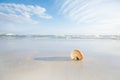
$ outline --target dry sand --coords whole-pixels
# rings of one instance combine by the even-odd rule
[[[118,64],[120,59],[120,57],[116,58],[108,56],[104,57],[100,56],[88,56],[86,55],[83,61],[71,61],[69,57],[55,56],[43,56],[28,54],[30,55],[25,54],[21,55],[15,55],[15,53],[13,57],[13,55],[5,56],[1,56],[0,61],[0,80],[120,80],[120,75],[119,77],[120,71],[120,64]],[[101,59],[102,57],[102,61]]]

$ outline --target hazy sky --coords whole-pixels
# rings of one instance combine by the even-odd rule
[[[120,34],[120,0],[0,0],[0,33],[6,33],[25,34]]]

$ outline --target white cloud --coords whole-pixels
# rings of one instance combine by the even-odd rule
[[[3,21],[17,22],[21,23],[25,22],[24,23],[28,22],[26,23],[37,23],[38,21],[32,18],[35,16],[39,18],[47,19],[51,19],[53,17],[51,16],[46,13],[46,9],[40,6],[27,5],[21,4],[7,3],[0,3],[0,20]]]
[[[0,20],[3,21],[11,22],[18,23],[30,23],[34,24],[39,23],[37,21],[30,19],[32,18],[27,18],[25,17],[12,14],[8,14],[0,13]]]
[[[60,10],[63,15],[68,17],[75,21],[75,22],[79,24],[84,23],[89,23],[102,24],[100,23],[109,24],[120,24],[119,21],[120,23],[120,15],[119,17],[120,12],[119,5],[116,5],[115,1],[113,4],[113,1],[107,0],[65,0],[67,1],[63,1],[65,2],[61,4],[61,6]]]

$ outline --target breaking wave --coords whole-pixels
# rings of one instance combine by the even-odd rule
[[[32,38],[45,39],[109,39],[116,40],[120,40],[120,35],[25,35],[11,34],[0,34],[0,38]]]

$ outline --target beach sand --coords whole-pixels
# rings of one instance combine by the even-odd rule
[[[0,58],[2,59],[0,63],[0,80],[119,80],[120,78],[119,73],[120,75],[120,67],[119,60],[120,62],[120,57],[118,57],[118,59],[115,57],[111,57],[111,59],[110,60],[110,56],[103,57],[101,56],[93,56],[95,57],[90,56],[86,56],[83,61],[73,61],[68,57],[41,57],[37,55],[37,56],[20,55],[15,56],[11,55],[12,56],[4,57]],[[102,57],[102,61],[101,59]],[[23,56],[25,57],[22,57]]]
[[[7,45],[1,43],[4,48],[6,49],[1,50],[0,55],[0,80],[120,80],[120,56],[112,55],[102,55],[96,54],[98,55],[92,54],[88,54],[89,49],[87,47],[88,51],[83,51],[84,55],[84,59],[81,61],[72,61],[70,58],[70,51],[74,46],[75,48],[74,44],[71,49],[65,48],[64,49],[62,48],[64,47],[60,45],[62,43],[58,43],[61,47],[57,48],[57,50],[53,51],[53,49],[56,48],[52,46],[50,49],[51,44],[54,44],[52,43],[44,43],[49,47],[45,47],[45,45],[41,45],[36,49],[36,47],[34,46],[31,47],[35,47],[30,49],[30,46],[29,49],[22,46],[17,47],[18,42],[9,42],[11,43],[7,43]],[[37,52],[38,48],[43,48],[38,51]],[[65,47],[71,46],[67,44],[69,46],[64,46]],[[11,49],[8,48],[12,47]],[[93,51],[89,52],[92,53],[92,52]],[[33,44],[36,45],[35,43]],[[83,47],[82,49],[84,50]],[[93,52],[95,53],[94,50]],[[40,43],[42,44],[42,42]],[[15,44],[15,48],[14,46]],[[79,45],[78,47],[80,47]],[[10,44],[10,47],[9,46]],[[97,47],[96,48],[97,50]],[[61,51],[62,50],[64,51]]]

